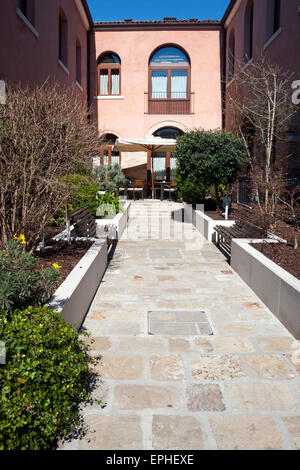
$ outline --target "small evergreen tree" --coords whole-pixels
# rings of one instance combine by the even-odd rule
[[[219,186],[223,185],[227,186],[233,184],[236,180],[238,172],[245,162],[246,154],[242,142],[231,133],[225,130],[208,131],[200,130],[194,130],[178,137],[176,150],[177,172],[177,185],[180,196],[184,198],[186,191],[186,187],[193,195],[190,201],[185,201],[195,204],[201,202],[201,197],[210,186],[215,185],[217,203],[219,204]]]

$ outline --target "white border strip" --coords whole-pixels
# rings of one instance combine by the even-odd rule
[[[76,79],[75,83],[79,89],[83,92],[83,88],[77,80]]]
[[[18,16],[25,24],[37,39],[39,39],[39,34],[38,32],[31,23],[28,19],[22,12],[18,7],[16,10],[16,13]]]
[[[106,96],[94,96],[94,99],[97,100],[119,100],[124,99],[124,96],[120,95],[115,95],[117,96],[112,95],[108,95]]]
[[[60,59],[58,59],[58,63],[67,75],[71,74],[70,73],[69,70]]]
[[[264,45],[264,50],[277,38],[282,31],[282,27],[280,27],[269,39]]]

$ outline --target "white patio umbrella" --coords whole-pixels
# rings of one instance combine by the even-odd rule
[[[120,138],[116,140],[115,144],[112,149],[113,151],[128,152],[143,152],[147,151],[154,152],[173,152],[176,148],[176,139],[163,139],[159,137],[150,137],[148,138],[134,138],[122,139]]]
[[[159,137],[154,137],[152,136],[148,138],[134,138],[122,139],[120,138],[116,140],[115,144],[112,149],[113,151],[126,152],[164,152],[171,152],[175,151],[176,147],[176,139],[163,139]],[[153,165],[153,158],[151,158],[152,170],[152,196],[153,198],[154,188]]]

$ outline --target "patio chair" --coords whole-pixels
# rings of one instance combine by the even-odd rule
[[[137,180],[135,181],[134,190],[134,200],[136,194],[141,194],[141,198],[144,199],[144,181],[142,180]]]
[[[169,195],[169,200],[173,199],[172,198],[172,193],[174,196],[174,200],[176,196],[176,185],[175,181],[171,181],[171,184],[169,186],[165,186],[164,188],[164,192],[167,192]]]

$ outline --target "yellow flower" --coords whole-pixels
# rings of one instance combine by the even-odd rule
[[[21,242],[19,243],[23,245],[27,244],[24,234],[20,234],[20,235],[18,238],[15,234],[13,238],[18,241]]]
[[[56,269],[54,270],[58,270],[63,266],[59,266],[57,263],[53,263],[52,266]]]
[[[6,257],[10,256],[6,253],[6,254],[3,255]]]

